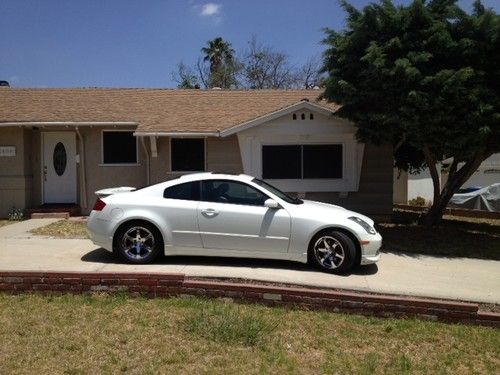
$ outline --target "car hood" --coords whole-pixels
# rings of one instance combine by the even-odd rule
[[[374,225],[374,221],[368,217],[357,212],[351,211],[344,208],[340,206],[326,203],[308,200],[303,200],[304,203],[301,206],[301,208],[308,211],[313,212],[315,216],[321,215],[327,217],[332,215],[339,216],[347,218],[353,216],[360,218],[372,226]]]

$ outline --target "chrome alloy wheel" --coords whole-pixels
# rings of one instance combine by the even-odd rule
[[[122,246],[123,250],[128,257],[139,260],[145,258],[153,251],[155,243],[154,237],[150,230],[140,226],[135,226],[126,231],[122,238]]]
[[[321,266],[327,269],[335,269],[342,265],[344,261],[345,257],[345,252],[343,247],[339,241],[335,238],[331,236],[322,236],[315,242],[314,247],[314,255]]]

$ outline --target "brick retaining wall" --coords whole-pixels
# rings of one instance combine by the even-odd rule
[[[494,313],[478,312],[478,304],[445,300],[386,295],[333,290],[282,286],[272,286],[204,280],[191,280],[179,273],[115,273],[53,272],[0,272],[0,291],[8,293],[26,293],[37,292],[55,294],[65,293],[118,292],[126,292],[133,296],[143,295],[149,297],[191,296],[222,297],[252,302],[257,302],[272,305],[286,305],[317,309],[325,309],[330,311],[389,317],[401,317],[414,316],[427,319],[449,322],[456,322],[500,327],[500,314]]]

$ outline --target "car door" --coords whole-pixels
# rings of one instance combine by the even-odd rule
[[[284,208],[265,208],[264,203],[269,197],[259,190],[243,182],[231,180],[214,180],[202,180],[201,201],[198,206],[198,224],[204,248],[260,252],[287,252],[290,238],[290,216]]]
[[[200,181],[192,181],[171,186],[164,189],[163,198],[161,202],[161,215],[164,217],[168,227],[167,230],[171,235],[171,243],[177,250],[199,248],[203,247],[198,227],[197,216],[200,194]]]

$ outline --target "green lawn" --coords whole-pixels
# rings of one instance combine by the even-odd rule
[[[88,295],[51,297],[36,295],[0,295],[0,374],[28,373],[55,374],[147,373],[186,374],[407,374],[479,374],[496,373],[500,367],[500,331],[494,328],[446,324],[427,321],[370,318],[359,316],[239,304],[194,298],[152,299],[130,299],[124,296]]]
[[[418,214],[409,211],[395,210],[392,223],[379,223],[380,231],[383,237],[383,251],[399,253],[399,252],[456,257],[467,257],[500,260],[500,220],[471,218],[451,216],[445,216],[441,224],[432,228],[417,225]]]

